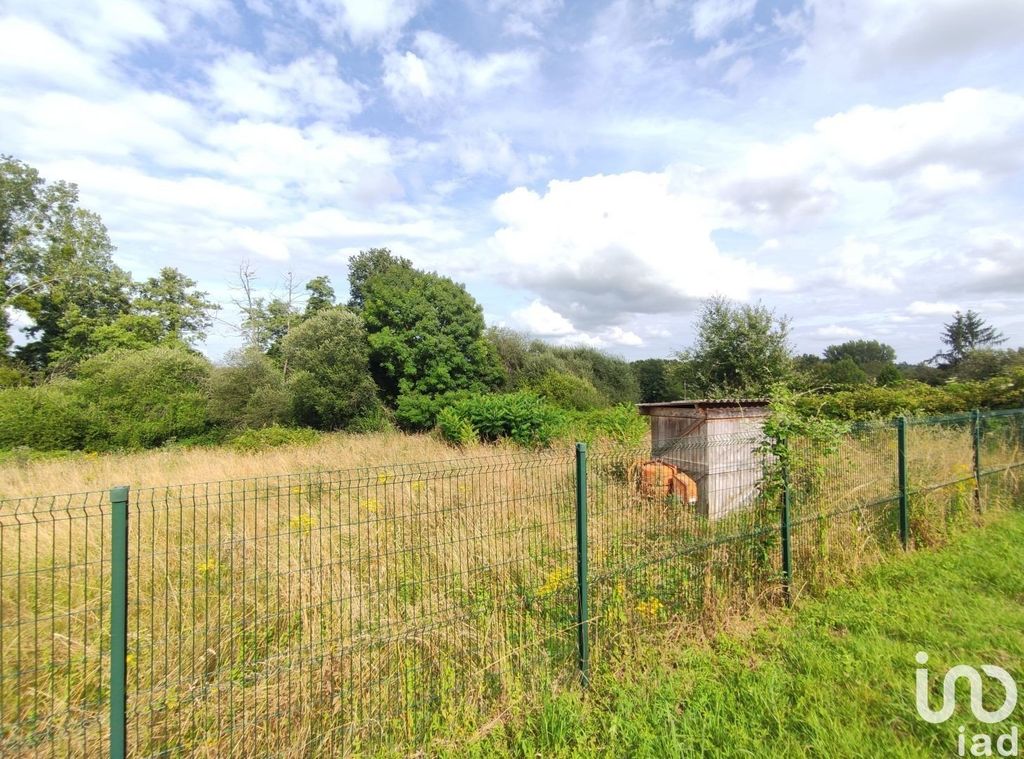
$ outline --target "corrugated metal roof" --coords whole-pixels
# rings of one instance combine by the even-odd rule
[[[770,399],[764,398],[730,398],[728,399],[699,399],[646,403],[637,404],[638,409],[642,414],[646,409],[665,408],[691,408],[700,409],[704,408],[753,407],[761,407],[766,406],[770,403]]]

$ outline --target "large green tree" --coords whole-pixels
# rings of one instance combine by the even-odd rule
[[[366,296],[366,286],[371,277],[384,272],[393,267],[399,267],[409,270],[413,269],[412,263],[409,259],[393,255],[388,248],[370,248],[351,257],[348,264],[348,274],[350,290],[350,299],[348,304],[351,309],[358,311],[363,307]]]
[[[345,308],[330,308],[321,310],[295,327],[284,337],[281,347],[282,357],[291,368],[287,384],[293,396],[296,419],[305,424],[323,429],[340,429],[378,409],[376,389],[369,371],[369,346],[365,332],[359,318]]]
[[[948,368],[955,368],[964,360],[971,351],[981,348],[988,348],[1004,343],[1007,338],[998,330],[989,324],[975,311],[969,309],[966,313],[956,312],[952,321],[944,325],[940,339],[946,349],[938,353],[932,360]]]
[[[887,367],[894,365],[896,358],[895,349],[891,346],[876,340],[853,340],[836,345],[831,345],[826,348],[823,355],[826,361],[832,364],[838,364],[845,359],[849,359],[869,378],[874,379]]]
[[[33,322],[26,330],[29,341],[17,349],[17,355],[28,364],[38,368],[47,367],[53,353],[64,349],[68,331],[74,328],[74,321],[88,320],[97,324],[113,322],[120,314],[128,313],[131,299],[131,280],[129,275],[112,262],[113,245],[99,216],[80,207],[77,186],[63,182],[46,183],[34,168],[4,155],[0,160],[0,300],[4,347],[9,350],[7,307],[23,310]]]
[[[777,317],[773,311],[760,304],[736,304],[721,296],[706,300],[696,325],[697,337],[694,347],[678,354],[686,375],[680,378],[697,393],[709,397],[760,396],[768,394],[773,385],[791,379],[792,361],[788,339],[789,329],[788,319]]]
[[[360,312],[369,336],[372,371],[384,398],[394,403],[400,394],[415,393],[431,396],[455,390],[486,390],[499,386],[503,380],[503,373],[494,348],[484,337],[485,325],[481,307],[463,286],[437,274],[423,272],[404,265],[391,265],[370,276],[362,286],[363,304]]]

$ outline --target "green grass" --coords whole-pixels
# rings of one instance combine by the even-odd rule
[[[570,690],[551,695],[533,711],[510,716],[468,748],[460,745],[457,755],[556,756],[919,756],[956,755],[958,728],[966,723],[968,734],[1005,732],[1024,721],[1023,705],[1002,725],[981,725],[970,715],[966,687],[958,687],[958,708],[949,722],[936,726],[919,719],[914,703],[915,653],[928,651],[933,709],[939,705],[942,674],[955,663],[1000,665],[1024,685],[1024,514],[1014,513],[999,517],[984,528],[960,536],[944,549],[910,554],[873,569],[849,585],[772,616],[757,632],[721,634],[702,646],[682,641],[664,650],[647,652],[644,662],[621,673],[598,673],[588,693]],[[992,710],[1002,703],[1002,690],[986,677],[986,707]]]

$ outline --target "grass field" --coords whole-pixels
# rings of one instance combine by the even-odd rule
[[[436,753],[467,743],[531,755],[537,740],[572,752],[571,726],[594,717],[562,708],[569,694],[538,707],[548,693],[571,693],[576,678],[575,478],[571,445],[530,452],[501,446],[453,449],[429,436],[327,435],[315,443],[250,454],[220,448],[7,462],[0,470],[0,755],[92,755],[106,740],[111,589],[109,485],[130,482],[127,688],[130,753],[137,756],[295,756]],[[651,451],[596,443],[592,446],[588,482],[592,653],[600,677],[643,660],[651,650],[670,651],[778,605],[782,599],[778,492],[766,491],[727,519],[707,520],[676,500],[642,496],[626,474]],[[896,439],[893,427],[875,426],[845,437],[833,451],[810,448],[792,475],[792,593],[800,603],[901,552],[896,492]],[[913,428],[909,440],[911,547],[935,548],[985,520],[974,509],[971,427],[961,420]],[[986,431],[981,502],[992,515],[1019,499],[1020,426],[993,424]],[[512,718],[532,710],[541,715],[525,732],[505,735]],[[627,694],[614,678],[595,683],[591,694]],[[68,497],[14,498],[84,489],[95,491]],[[224,480],[196,486],[164,483]]]
[[[552,696],[533,712],[516,715],[474,744],[451,755],[568,756],[849,756],[934,756],[955,754],[959,725],[967,725],[966,733],[1002,733],[1022,723],[1020,706],[1004,724],[982,725],[971,716],[964,688],[959,690],[960,705],[949,722],[935,726],[920,719],[914,706],[915,654],[924,649],[930,656],[932,703],[938,703],[940,675],[955,663],[994,664],[1007,669],[1020,683],[1024,676],[1024,514],[1014,513],[999,517],[983,529],[961,535],[943,549],[910,554],[865,573],[857,582],[800,605],[793,613],[777,612],[755,631],[735,627],[696,647],[689,642],[644,652],[644,664],[600,674],[586,696],[576,689]]]

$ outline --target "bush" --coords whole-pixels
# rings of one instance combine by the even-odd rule
[[[65,380],[36,387],[21,387],[0,389],[0,449],[11,449],[23,447],[41,451],[69,450],[83,447],[93,435],[92,420],[87,407],[82,404],[75,388],[76,383]]]
[[[451,443],[463,445],[469,429],[481,440],[492,441],[507,438],[521,445],[529,446],[549,444],[553,437],[562,413],[532,393],[520,392],[508,394],[475,395],[459,401],[442,411],[445,426],[440,428],[441,435]]]
[[[282,371],[273,361],[258,350],[251,349],[230,354],[224,366],[214,368],[210,379],[211,419],[215,424],[231,429],[260,428],[288,422],[291,400],[286,388]]]
[[[379,403],[368,365],[369,345],[359,318],[342,307],[321,310],[288,333],[282,344],[282,357],[290,372],[288,387],[291,391],[296,419],[306,425],[320,429],[341,429],[376,410]]]
[[[549,371],[534,388],[535,392],[541,397],[553,404],[565,409],[577,411],[586,411],[607,405],[607,401],[595,387],[592,383],[580,377],[565,372]]]
[[[246,430],[231,440],[230,445],[236,451],[246,453],[254,453],[285,445],[312,444],[318,440],[319,434],[314,430],[307,428],[291,428],[274,425],[258,429],[252,429]]]
[[[437,416],[437,426],[442,438],[448,442],[461,447],[478,443],[478,436],[471,422],[450,406],[442,410]]]
[[[155,447],[169,441],[202,435],[209,427],[208,381],[211,366],[205,358],[180,347],[155,347],[139,351],[110,351],[86,360],[77,369],[78,382],[70,384],[83,407],[88,406],[91,425],[84,446],[91,449]]]
[[[436,426],[438,415],[441,410],[457,402],[473,396],[470,391],[455,391],[433,396],[415,392],[406,392],[399,396],[395,413],[396,420],[400,428],[410,431],[423,431],[431,429]]]
[[[621,445],[633,447],[642,445],[647,439],[649,432],[649,422],[637,412],[636,407],[631,404],[620,404],[616,406],[567,415],[558,436],[589,443],[602,438],[610,440]]]

